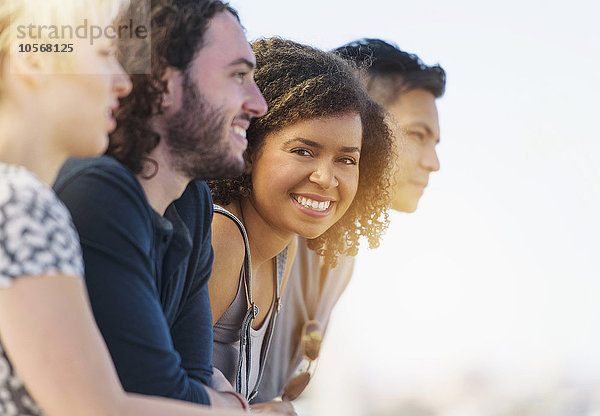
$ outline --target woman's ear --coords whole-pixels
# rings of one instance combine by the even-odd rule
[[[9,59],[5,59],[5,64],[8,60],[8,65],[4,65],[2,72],[6,73],[5,70],[15,78],[12,79],[19,79],[26,85],[32,88],[42,88],[47,82],[47,74],[42,69],[40,63],[33,60],[29,57],[27,53],[18,53],[14,52],[10,54]]]
[[[254,158],[250,158],[244,157],[246,164],[244,172],[245,174],[250,175],[252,172],[252,162],[254,161],[250,160]]]
[[[264,143],[266,139],[265,137],[257,147],[252,150],[252,153],[249,157],[248,154],[249,150],[247,149],[244,154],[244,158],[246,162],[246,167],[244,173],[250,175],[253,169],[253,165],[261,155],[263,150]]]

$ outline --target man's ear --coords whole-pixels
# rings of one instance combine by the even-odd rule
[[[181,92],[182,87],[181,80],[182,82],[181,72],[175,68],[168,66],[163,75],[161,80],[166,83],[166,89],[162,97],[162,108],[167,108],[174,104],[176,95]]]

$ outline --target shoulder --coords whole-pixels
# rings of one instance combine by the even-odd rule
[[[130,190],[136,192],[143,192],[141,187],[132,171],[110,156],[102,156],[94,158],[84,158],[76,159],[74,158],[67,160],[60,170],[53,187],[58,194],[75,182],[83,182],[95,179],[99,182],[103,182],[117,184]]]
[[[26,169],[12,166],[8,167],[0,165],[0,209],[2,213],[0,217],[0,223],[5,227],[18,224],[22,226],[28,225],[50,225],[64,227],[72,231],[71,217],[68,211],[52,190]]]
[[[203,234],[207,233],[210,229],[213,216],[213,206],[212,197],[209,189],[205,182],[200,180],[195,180],[188,185],[180,198],[174,202],[178,214],[186,224],[190,230],[198,230]]]
[[[138,205],[145,210],[151,210],[144,192],[133,172],[114,159],[108,156],[102,156],[94,159],[70,159],[64,164],[59,173],[53,188],[59,196],[71,210],[78,206],[86,206],[90,208],[104,209],[113,205],[121,206],[133,203]]]
[[[148,241],[152,231],[154,212],[147,200],[144,192],[133,172],[111,157],[103,156],[92,159],[69,159],[59,172],[54,188],[60,198],[68,208],[73,218],[75,224],[83,239],[90,239],[94,240],[110,234],[112,239],[115,235],[134,236],[133,240],[140,241]]]
[[[20,205],[20,206],[33,204],[34,206],[49,205],[58,203],[54,193],[32,173],[23,167],[3,164],[0,164],[0,203],[3,210],[9,209],[13,206]]]
[[[181,203],[192,203],[199,204],[204,207],[208,204],[210,204],[212,209],[212,197],[209,189],[205,181],[199,180],[194,180],[189,183],[181,197],[178,201],[181,201]]]
[[[3,237],[0,241],[0,280],[16,277],[25,274],[41,274],[47,272],[59,272],[72,275],[82,275],[83,271],[79,241],[72,224],[70,214],[51,189],[41,182],[31,173],[24,168],[0,164],[0,233]]]
[[[215,212],[212,223],[212,238],[214,251],[216,256],[222,257],[232,265],[237,264],[241,267],[245,254],[245,246],[242,234],[237,224],[230,218],[216,211]]]
[[[59,196],[71,210],[71,205],[85,204],[86,200],[97,202],[102,206],[131,202],[150,208],[144,192],[133,172],[111,157],[103,156],[92,159],[70,159],[64,164],[59,173],[53,188]]]

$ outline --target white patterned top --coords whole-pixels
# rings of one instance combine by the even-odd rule
[[[83,276],[83,263],[79,241],[68,210],[58,199],[53,191],[25,168],[0,163],[0,290],[9,286],[14,279],[26,275],[37,275],[58,273],[75,276]],[[0,342],[0,416],[36,416],[43,415],[15,372]]]

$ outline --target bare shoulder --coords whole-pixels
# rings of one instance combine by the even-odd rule
[[[212,223],[212,244],[214,252],[214,258],[211,277],[208,284],[209,293],[213,318],[213,324],[217,322],[221,316],[229,306],[235,297],[239,283],[240,274],[245,254],[245,248],[242,235],[238,227],[233,220],[221,214],[215,212]]]
[[[236,258],[241,256],[242,262],[244,257],[245,249],[242,235],[240,230],[234,221],[225,215],[215,212],[212,223],[212,242],[216,258],[217,250],[225,253],[229,252],[228,258]]]

